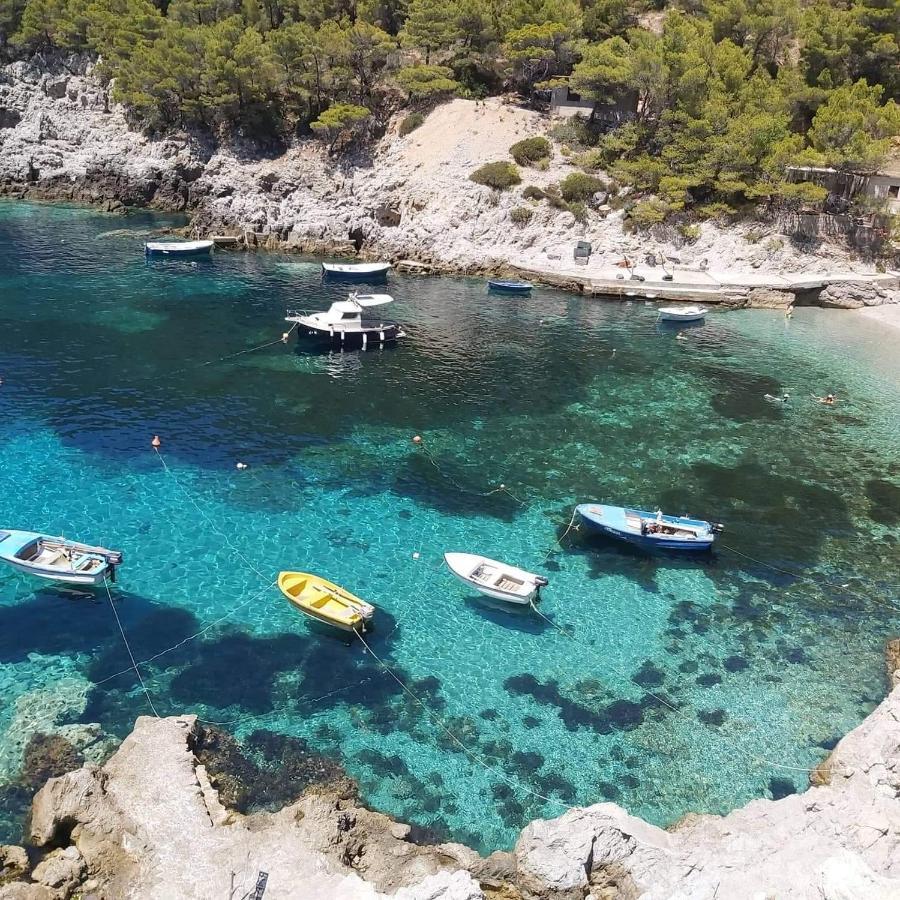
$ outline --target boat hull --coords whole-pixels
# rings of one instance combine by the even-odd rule
[[[711,532],[691,539],[678,538],[661,534],[644,534],[628,529],[613,516],[611,521],[604,521],[603,511],[621,512],[622,508],[593,504],[582,504],[576,508],[580,518],[590,529],[618,540],[624,541],[647,550],[663,550],[684,553],[703,553],[711,550],[715,540],[715,534]],[[677,525],[679,517],[663,517],[663,525]],[[709,527],[709,523],[698,520],[680,519],[686,522]],[[655,515],[644,511],[635,511],[652,521]]]
[[[343,267],[338,267],[328,264],[322,264],[322,272],[324,277],[336,280],[365,282],[369,280],[376,281],[384,281],[391,267],[388,263],[377,267],[364,269],[354,269],[349,266]]]
[[[97,586],[107,579],[115,580],[115,568],[122,560],[121,553],[87,545],[40,533],[15,530],[0,530],[0,562],[21,573],[46,580],[81,586]]]
[[[540,588],[545,581],[540,584],[534,582],[534,575],[514,567],[471,554],[459,553],[445,553],[444,558],[451,573],[461,582],[484,596],[506,603],[522,606],[528,606],[538,598]],[[494,584],[489,584],[475,580],[470,574],[481,564],[487,564],[496,568],[497,574],[505,573],[530,586],[530,590],[526,593],[503,590]]]
[[[360,330],[349,331],[319,328],[301,324],[298,330],[299,339],[334,349],[366,349],[391,344],[406,336],[400,325],[396,323],[383,324],[379,323],[370,327],[365,327]]]
[[[213,251],[214,243],[210,241],[199,241],[183,246],[173,242],[171,246],[166,246],[164,242],[160,243],[145,243],[145,254],[149,257],[185,257],[210,255]]]
[[[661,308],[659,311],[659,321],[672,323],[693,322],[698,322],[704,320],[707,311],[703,309],[680,310],[669,308]]]
[[[63,574],[59,572],[30,565],[24,561],[5,558],[3,560],[12,568],[24,574],[50,581],[83,586],[97,586],[111,576],[111,566],[106,566],[97,572],[84,574],[74,573]]]
[[[522,283],[498,281],[488,281],[488,287],[491,292],[500,293],[521,294],[530,293],[532,289],[532,285],[528,283]]]
[[[374,616],[375,608],[347,590],[321,577],[307,573],[287,571],[279,573],[278,584],[280,590],[293,607],[315,622],[344,632],[364,632]]]

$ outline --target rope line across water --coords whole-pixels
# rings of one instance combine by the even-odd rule
[[[139,661],[137,665],[146,665],[175,650],[195,639],[201,637],[213,628],[229,618],[240,610],[261,597],[277,584],[277,580],[267,585],[264,589],[238,604],[220,617],[214,620],[200,630],[151,656]],[[129,667],[95,682],[95,685],[100,685],[131,671],[133,667]]]
[[[384,670],[400,687],[425,713],[432,722],[438,727],[463,751],[466,756],[512,788],[517,789],[542,801],[555,804],[566,810],[570,810],[579,808],[566,803],[558,798],[546,796],[523,785],[517,780],[512,780],[500,769],[491,765],[483,758],[467,747],[442,720],[432,713],[428,707],[405,683],[393,670],[389,665],[376,654],[360,632],[354,632],[367,651],[381,666]]]
[[[113,600],[109,585],[108,580],[104,580],[104,584],[107,593],[109,604],[112,610],[121,635],[132,664],[133,669],[139,681],[153,714],[158,718],[160,717],[153,703],[150,693],[145,684],[138,665],[132,651]]]

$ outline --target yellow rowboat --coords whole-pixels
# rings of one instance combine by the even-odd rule
[[[374,607],[339,586],[313,574],[290,571],[279,572],[278,586],[287,599],[300,611],[314,619],[337,628],[348,631],[365,631],[367,623],[372,619],[375,611]]]

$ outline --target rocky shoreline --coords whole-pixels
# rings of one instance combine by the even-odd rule
[[[522,831],[513,852],[498,851],[485,858],[460,844],[417,844],[412,828],[359,805],[352,783],[342,777],[308,788],[296,801],[276,812],[239,813],[222,801],[234,801],[232,778],[221,770],[220,737],[192,716],[138,719],[133,732],[104,766],[89,765],[47,782],[34,799],[29,829],[31,847],[0,846],[0,900],[160,900],[246,896],[264,877],[267,897],[288,900],[556,900],[703,900],[782,897],[822,900],[887,900],[900,897],[900,640],[888,642],[888,668],[893,690],[871,715],[843,739],[810,777],[810,790],[777,800],[756,800],[726,816],[689,815],[667,831],[647,824],[611,802],[568,811],[558,819],[533,821]]]
[[[495,99],[482,102],[456,100],[437,108],[417,130],[402,138],[393,127],[376,145],[350,158],[330,158],[318,141],[300,140],[275,154],[248,143],[217,146],[206,136],[182,133],[152,139],[130,128],[124,110],[111,104],[107,90],[92,74],[93,62],[82,57],[37,59],[0,68],[0,194],[12,198],[88,203],[110,212],[146,207],[188,213],[193,236],[223,236],[231,246],[268,248],[314,254],[389,258],[416,272],[479,274],[519,270],[544,283],[608,296],[616,286],[616,262],[628,257],[651,284],[667,269],[687,289],[709,283],[708,297],[740,306],[784,306],[797,301],[852,308],[900,301],[896,278],[879,276],[873,260],[858,259],[845,245],[823,241],[798,243],[769,222],[721,227],[708,221],[689,232],[665,225],[635,234],[623,227],[623,211],[612,194],[595,197],[583,221],[547,202],[522,199],[525,186],[545,190],[574,170],[564,145],[558,145],[547,168],[522,170],[523,187],[501,193],[472,183],[467,176],[486,160],[507,158],[509,145],[524,137],[548,131],[548,117]],[[594,250],[589,267],[575,266],[572,253],[576,241],[589,241]],[[512,210],[525,208],[530,214],[525,222],[511,219]],[[661,281],[653,287],[661,298],[672,285]]]

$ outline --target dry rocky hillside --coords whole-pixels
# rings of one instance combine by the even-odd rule
[[[758,225],[728,228],[702,223],[697,239],[686,240],[673,227],[628,234],[622,229],[622,214],[597,197],[585,223],[544,201],[523,201],[522,190],[530,184],[545,188],[575,170],[557,144],[547,169],[522,168],[522,185],[500,193],[472,182],[468,175],[485,162],[509,159],[508,148],[523,137],[545,133],[551,124],[547,116],[493,99],[482,102],[455,100],[435,109],[418,129],[401,138],[394,129],[366,155],[350,159],[329,157],[319,142],[305,141],[273,158],[250,146],[213,147],[208,141],[181,134],[154,141],[128,128],[123,110],[113,106],[85,60],[72,58],[64,65],[15,63],[0,71],[0,191],[10,195],[100,203],[110,210],[139,204],[190,212],[197,233],[250,234],[251,242],[316,251],[354,251],[430,263],[438,269],[469,271],[500,269],[505,263],[552,272],[571,270],[574,242],[587,239],[595,247],[591,267],[613,265],[625,256],[641,264],[652,258],[688,270],[710,264],[736,272],[821,274],[830,270],[874,271],[835,243],[798,249],[791,241]],[[523,204],[534,212],[527,224],[513,224],[510,212]]]

